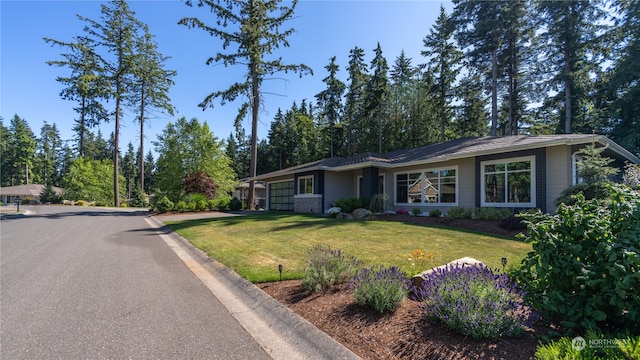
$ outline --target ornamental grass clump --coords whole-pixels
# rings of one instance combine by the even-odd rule
[[[407,277],[407,274],[396,267],[389,267],[381,266],[379,267],[365,268],[358,272],[350,284],[350,287],[354,289],[354,297],[359,305],[371,307],[379,313],[392,312],[398,308],[410,289],[410,282]]]
[[[497,274],[487,267],[481,266],[448,265],[444,268],[436,269],[426,277],[420,288],[416,290],[418,299],[423,301],[422,307],[427,317],[436,320],[453,330],[476,339],[493,339],[505,336],[514,337],[523,334],[525,326],[531,320],[531,313],[524,304],[522,291],[518,289],[515,283],[508,278],[506,274]]]
[[[308,291],[320,291],[328,288],[333,285],[345,283],[352,279],[356,272],[361,266],[361,262],[351,255],[347,256],[340,250],[333,250],[328,246],[316,245],[308,251],[307,256],[305,269],[302,281],[303,287]]]

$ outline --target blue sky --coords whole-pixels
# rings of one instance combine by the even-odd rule
[[[267,138],[269,126],[278,108],[288,109],[295,100],[299,104],[301,100],[315,101],[314,95],[324,89],[323,78],[327,76],[325,68],[332,56],[336,56],[340,69],[339,77],[346,82],[349,50],[356,46],[365,49],[365,60],[368,64],[373,57],[373,50],[379,41],[390,67],[403,49],[414,65],[424,63],[422,39],[426,36],[437,18],[442,3],[450,14],[452,7],[450,1],[330,1],[300,0],[294,18],[288,25],[297,31],[289,38],[290,48],[281,49],[273,56],[282,56],[285,63],[305,63],[313,68],[314,76],[277,75],[280,79],[267,81],[262,90],[274,95],[265,95],[261,112],[258,135],[260,139]],[[0,75],[0,114],[6,127],[15,113],[28,121],[37,137],[44,122],[56,124],[63,139],[72,139],[74,135],[71,129],[77,116],[73,109],[76,103],[60,99],[61,84],[56,81],[56,76],[67,75],[67,70],[48,66],[45,61],[59,59],[62,49],[46,44],[41,38],[47,37],[70,42],[73,36],[81,35],[85,23],[76,18],[76,14],[95,20],[100,18],[100,1],[0,1],[1,24]],[[189,29],[176,23],[183,17],[197,17],[211,26],[215,20],[215,16],[203,8],[189,8],[180,0],[135,0],[128,3],[137,18],[148,25],[163,55],[171,57],[166,67],[178,71],[169,96],[177,110],[176,116],[161,115],[148,121],[145,127],[145,152],[153,148],[151,144],[169,123],[182,116],[207,122],[218,139],[226,139],[233,130],[233,122],[237,113],[238,104],[232,103],[203,110],[197,106],[210,92],[227,89],[230,84],[243,79],[246,71],[242,66],[226,68],[222,65],[205,65],[207,58],[216,54],[220,47],[221,42],[198,29]],[[124,152],[129,141],[137,148],[140,127],[134,121],[134,113],[127,108],[121,130],[120,150]],[[113,122],[100,126],[106,139],[113,130]],[[250,118],[242,123],[250,134]],[[113,108],[113,101],[106,106]]]

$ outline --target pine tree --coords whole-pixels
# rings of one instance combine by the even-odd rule
[[[197,18],[184,18],[178,23],[192,28],[199,28],[222,40],[224,53],[220,52],[208,60],[207,64],[222,62],[226,66],[242,63],[247,65],[247,77],[241,82],[237,82],[227,89],[211,93],[198,105],[204,108],[212,107],[215,99],[220,98],[223,104],[228,101],[234,101],[238,96],[245,95],[249,100],[240,106],[236,120],[237,126],[250,109],[252,113],[250,178],[256,177],[257,167],[257,150],[258,142],[257,135],[258,119],[261,96],[261,87],[266,76],[279,72],[312,73],[311,69],[304,64],[292,65],[284,64],[280,58],[271,60],[265,58],[281,46],[289,47],[287,38],[293,33],[294,29],[280,30],[292,18],[298,0],[293,1],[290,7],[280,5],[281,0],[249,0],[245,2],[238,2],[231,0],[199,0],[196,4],[200,7],[208,7],[217,17],[217,26],[210,27]],[[251,180],[247,202],[253,209],[255,190],[255,181]],[[237,45],[237,49],[229,50],[231,44]],[[187,5],[192,6],[194,1],[188,0]],[[227,32],[228,26],[234,29]]]
[[[356,154],[362,134],[360,130],[362,124],[365,120],[364,104],[365,102],[365,88],[368,82],[369,75],[367,66],[364,60],[364,50],[356,46],[350,51],[349,58],[349,64],[347,70],[349,77],[348,89],[345,98],[345,110],[343,123],[347,123],[347,134],[346,139],[347,155],[350,156]]]
[[[108,112],[101,102],[109,96],[107,79],[102,75],[105,71],[103,60],[96,52],[96,44],[91,38],[84,36],[75,37],[76,42],[69,43],[49,38],[43,38],[47,42],[67,49],[71,52],[62,54],[63,60],[47,61],[47,65],[69,68],[71,74],[67,77],[57,76],[57,81],[66,86],[60,94],[63,99],[77,101],[77,106],[73,108],[79,115],[74,129],[78,137],[78,155],[82,157],[85,152],[85,140],[89,129],[104,121],[108,121]]]
[[[453,117],[453,108],[452,104],[454,97],[456,78],[461,69],[462,53],[453,42],[453,36],[454,24],[449,18],[442,4],[440,10],[440,14],[429,34],[424,38],[423,43],[426,50],[422,51],[422,55],[428,58],[427,64],[429,71],[434,73],[436,96],[439,104],[440,128],[440,142],[446,141],[446,131],[450,122]]]
[[[36,169],[34,173],[37,183],[56,186],[60,186],[61,176],[60,170],[62,161],[61,157],[62,153],[62,141],[58,130],[55,124],[49,124],[45,121],[41,129],[40,136],[37,140]]]
[[[111,85],[109,90],[111,95],[115,100],[115,123],[113,135],[114,191],[114,205],[118,208],[120,200],[118,196],[119,192],[119,141],[122,111],[122,106],[131,97],[133,86],[133,71],[135,58],[136,44],[140,41],[137,30],[145,26],[135,18],[135,14],[128,6],[125,0],[111,0],[108,5],[102,5],[100,22],[79,16],[80,19],[89,24],[85,29],[98,46],[102,47],[109,53],[113,55],[108,62],[106,57],[102,57],[104,64],[104,71],[102,75],[108,80]]]
[[[587,109],[591,106],[589,96],[592,85],[591,77],[597,69],[597,59],[601,58],[601,43],[599,35],[602,31],[602,21],[605,15],[601,7],[602,0],[590,1],[541,1],[537,3],[537,17],[542,25],[542,29],[537,36],[541,39],[538,64],[547,66],[545,72],[551,75],[546,82],[546,91],[559,90],[558,96],[550,99],[546,105],[555,108],[559,113],[559,127],[564,133],[583,132],[591,132],[584,125]],[[563,107],[565,112],[560,112]]]
[[[324,129],[328,128],[329,138],[328,142],[329,146],[328,157],[334,157],[334,149],[341,144],[340,137],[335,135],[335,127],[342,114],[343,108],[342,99],[346,86],[342,81],[338,79],[336,75],[339,71],[339,67],[336,63],[336,56],[330,57],[330,64],[325,67],[329,74],[322,80],[326,85],[326,89],[317,94],[316,97],[320,111],[319,116],[321,122],[319,125],[321,133],[325,133]],[[323,144],[321,145],[321,151],[325,152]],[[339,149],[338,153],[343,153]],[[324,140],[322,144],[327,143]]]
[[[133,65],[134,82],[132,91],[133,95],[130,100],[130,105],[137,108],[139,113],[138,118],[140,126],[140,157],[138,158],[140,179],[140,189],[144,189],[144,171],[145,173],[143,156],[144,152],[144,125],[150,112],[156,110],[170,115],[174,115],[174,107],[170,104],[169,89],[175,83],[172,79],[178,72],[166,69],[166,62],[169,58],[162,55],[157,48],[157,44],[153,39],[153,35],[150,34],[147,26],[143,26],[143,34],[136,44],[136,52]]]
[[[385,132],[388,136],[386,143],[388,150],[393,150],[405,148],[410,146],[408,140],[414,135],[408,133],[410,118],[410,112],[413,105],[417,100],[417,69],[412,66],[412,59],[406,56],[404,49],[396,59],[390,73],[390,96],[389,119]]]
[[[31,129],[27,121],[21,118],[16,114],[11,120],[9,128],[9,137],[2,142],[6,141],[7,146],[6,159],[3,155],[3,161],[8,161],[9,166],[7,168],[9,171],[8,177],[10,186],[16,185],[29,184],[32,177],[33,165],[36,148],[36,138]]]
[[[498,121],[498,78],[499,74],[498,61],[498,56],[503,40],[504,31],[502,21],[499,17],[500,10],[508,1],[503,0],[495,1],[453,0],[455,8],[452,17],[455,23],[456,33],[456,38],[461,48],[468,49],[465,53],[468,63],[473,64],[477,71],[483,74],[491,94],[491,120],[490,135],[494,137],[497,133]]]
[[[389,99],[389,86],[388,73],[389,69],[387,61],[383,53],[379,42],[374,50],[374,57],[370,64],[370,69],[372,73],[368,80],[365,95],[365,121],[362,125],[361,132],[362,140],[358,149],[359,154],[369,151],[375,151],[382,152],[383,136],[383,132],[388,116],[387,108]]]

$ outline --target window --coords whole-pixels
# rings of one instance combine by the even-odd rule
[[[403,173],[396,174],[396,204],[402,204],[416,203],[423,204],[444,204],[442,203],[455,204],[457,201],[457,168],[447,168],[445,169],[439,169],[425,170],[417,172]]]
[[[527,157],[508,160],[503,160],[484,162],[481,163],[482,171],[482,204],[494,206],[498,205],[503,206],[535,206],[533,200],[533,194],[535,194],[535,179],[533,174],[534,164],[534,157]]]
[[[305,176],[303,177],[299,177],[298,180],[298,195],[314,194],[313,183],[313,176]]]

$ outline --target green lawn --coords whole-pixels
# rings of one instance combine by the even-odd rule
[[[423,226],[415,224],[381,221],[347,221],[309,215],[266,212],[244,216],[203,219],[174,222],[167,222],[167,226],[187,239],[194,245],[252,282],[274,281],[279,278],[278,265],[283,264],[283,279],[301,278],[304,270],[307,251],[317,244],[329,245],[333,249],[341,249],[347,254],[354,255],[367,266],[378,265],[397,266],[411,274],[467,256],[475,258],[494,268],[500,268],[501,257],[507,257],[510,266],[518,263],[532,249],[529,244],[497,237],[459,230]],[[435,253],[434,259],[421,266],[413,266],[408,259],[411,252],[417,249]]]

